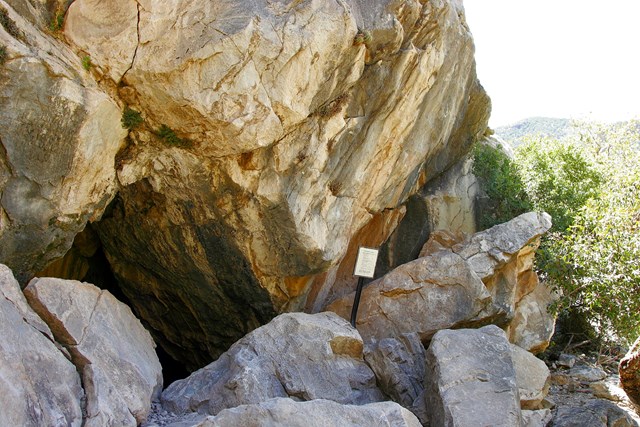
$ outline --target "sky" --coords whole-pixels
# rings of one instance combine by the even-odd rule
[[[640,0],[471,0],[464,0],[465,14],[475,42],[477,73],[481,83],[492,99],[492,114],[489,125],[493,128],[514,123],[524,118],[537,116],[612,121],[640,118]]]

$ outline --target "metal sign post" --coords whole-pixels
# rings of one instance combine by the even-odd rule
[[[354,270],[354,275],[359,277],[351,313],[351,326],[356,327],[357,312],[364,282],[364,278],[373,278],[379,250],[360,246]]]

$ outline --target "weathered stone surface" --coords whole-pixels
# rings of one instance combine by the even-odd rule
[[[146,419],[150,409],[152,399],[157,399],[162,388],[161,367],[154,350],[155,346],[150,336],[126,305],[118,301],[107,291],[101,290],[91,284],[52,278],[33,279],[25,290],[27,298],[36,311],[48,324],[57,340],[68,349],[76,366],[81,373],[86,394],[86,426],[134,426]]]
[[[460,256],[450,251],[441,250],[403,265],[365,287],[362,293],[358,313],[357,326],[365,341],[390,337],[397,337],[405,333],[416,332],[424,342],[439,330],[463,325],[476,318],[489,302],[490,296],[480,279]],[[345,318],[349,318],[353,301],[353,295],[348,295],[331,304],[328,309],[337,313]]]
[[[0,263],[0,425],[33,427],[48,426],[82,426],[81,400],[83,395],[79,376],[74,366],[46,335],[50,335],[50,331],[29,307],[17,282],[8,268]]]
[[[624,410],[612,403],[605,400],[595,399],[576,407],[559,407],[552,422],[553,427],[637,427],[638,424]]]
[[[378,339],[416,331],[424,342],[438,330],[480,323],[498,322],[505,324],[513,318],[517,303],[538,285],[537,275],[532,270],[534,251],[540,235],[550,227],[549,215],[531,212],[520,216],[508,222],[466,238],[462,235],[443,231],[435,232],[421,252],[422,257],[401,266],[365,287],[362,294],[358,314],[358,327],[365,341],[374,338]],[[353,294],[337,299],[327,308],[348,319],[353,303]]]
[[[87,220],[97,220],[115,193],[116,177],[114,162],[116,154],[123,144],[126,133],[120,123],[121,111],[117,104],[101,91],[82,67],[80,58],[58,40],[46,35],[39,29],[14,11],[11,7],[6,7],[8,17],[14,22],[19,32],[16,36],[0,30],[0,41],[8,53],[0,74],[0,261],[12,268],[20,281],[25,281],[55,258],[62,256],[71,245],[74,236],[83,229]],[[33,2],[19,8],[31,9]]]
[[[336,266],[345,256],[353,236],[382,211],[397,209],[413,192],[454,163],[485,130],[490,104],[475,76],[472,41],[460,2],[306,0],[289,4],[262,0],[253,2],[226,1],[183,3],[178,14],[174,6],[151,7],[148,0],[118,4],[78,0],[70,7],[66,30],[73,43],[87,51],[107,80],[119,83],[119,95],[145,117],[145,125],[131,133],[132,143],[119,158],[118,177],[124,188],[98,228],[108,257],[127,296],[140,296],[135,309],[158,332],[158,340],[173,357],[184,360],[191,368],[203,366],[246,333],[281,312],[317,306],[309,293],[316,276]],[[155,134],[163,123],[185,142],[171,147]],[[367,44],[353,43],[359,27],[370,32],[373,40]],[[119,60],[113,60],[112,44],[118,44]]]
[[[522,427],[547,427],[553,418],[553,415],[550,409],[542,409],[538,410],[522,410]]]
[[[640,336],[631,347],[629,351],[621,361],[618,368],[620,377],[620,382],[622,387],[632,402],[640,407]]]
[[[539,282],[533,291],[525,295],[521,300],[516,303],[514,315],[507,330],[507,333],[511,342],[535,354],[542,352],[549,346],[551,338],[555,329],[555,317],[547,308],[557,299],[558,295],[551,290],[545,283]],[[524,276],[533,279],[532,275]]]
[[[235,408],[222,410],[216,417],[209,417],[197,427],[249,426],[266,426],[315,427],[340,426],[419,427],[421,424],[413,414],[396,403],[390,402],[382,402],[363,405],[344,405],[331,401],[321,399],[304,402],[299,402],[286,398],[276,398],[257,404],[240,406]]]
[[[537,275],[532,269],[535,250],[539,244],[539,239],[551,226],[551,217],[545,213],[530,212],[521,215],[507,222],[475,234],[470,239],[452,246],[452,250],[464,258],[483,281],[492,296],[492,304],[487,309],[485,315],[494,317],[496,322],[510,322],[515,315],[515,307],[522,297],[535,289],[539,283]]]
[[[540,409],[541,402],[546,396],[549,390],[551,382],[550,377],[550,372],[545,363],[526,350],[512,344],[511,346],[512,352],[511,356],[516,374],[516,382],[518,386],[520,402],[520,408],[529,410]]]
[[[214,415],[224,409],[246,404],[260,403],[275,397],[292,397],[303,400],[326,399],[345,404],[362,404],[383,400],[383,395],[376,386],[375,376],[363,359],[363,343],[358,333],[344,320],[332,313],[322,313],[311,315],[300,313],[279,315],[268,324],[253,331],[235,344],[215,362],[195,372],[185,379],[174,382],[162,393],[162,401],[165,408],[176,413],[198,412]]]
[[[511,356],[511,347],[503,331],[496,326],[490,325],[479,329],[443,330],[435,334],[426,352],[427,367],[428,371],[426,385],[427,395],[427,407],[431,424],[437,426],[520,426],[522,420],[515,373]]]
[[[603,380],[607,377],[607,373],[601,368],[597,366],[593,366],[585,364],[581,364],[575,366],[568,371],[568,375],[575,379],[576,381],[585,382],[594,382]]]
[[[425,405],[424,386],[426,371],[425,350],[417,334],[405,334],[396,338],[385,338],[379,341],[373,341],[365,346],[365,359],[377,377],[377,383],[383,392],[393,400],[416,415],[421,422],[426,425],[428,421]]]

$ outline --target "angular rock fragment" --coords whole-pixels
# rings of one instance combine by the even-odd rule
[[[634,343],[626,355],[621,361],[618,369],[620,377],[620,382],[622,387],[631,401],[640,408],[640,336]]]
[[[552,423],[553,427],[637,427],[637,424],[629,414],[616,405],[606,400],[592,399],[579,406],[573,406],[559,407]]]
[[[418,417],[423,424],[427,424],[428,420],[424,400],[424,385],[426,370],[425,350],[417,334],[413,333],[395,337],[386,338],[367,344],[365,348],[365,359],[376,375],[377,382],[382,391],[394,401],[408,409]]]
[[[550,372],[545,363],[526,350],[512,344],[512,359],[516,375],[516,381],[519,390],[520,404],[522,409],[532,410],[539,409],[542,401],[546,396],[549,390],[551,382],[550,377]]]
[[[127,306],[117,300],[107,291],[101,290],[91,284],[52,278],[33,279],[25,290],[26,297],[34,309],[48,324],[57,340],[68,349],[81,375],[86,395],[86,417],[85,426],[134,426],[146,419],[151,407],[151,401],[158,398],[162,387],[161,367],[154,349],[155,345],[149,334]]]
[[[29,308],[17,282],[8,268],[0,263],[0,426],[22,426],[29,427],[52,426],[58,427],[69,426],[81,427],[82,423],[82,411],[81,402],[83,395],[79,376],[75,367],[56,346],[51,340],[48,329],[33,311]]]
[[[195,372],[185,379],[174,382],[161,394],[164,408],[176,413],[197,412],[214,415],[226,408],[232,408],[240,405],[260,403],[275,397],[290,397],[302,400],[326,399],[345,404],[363,404],[383,400],[383,395],[377,387],[374,374],[363,360],[363,343],[358,333],[344,320],[332,313],[322,313],[311,315],[300,313],[291,313],[278,316],[268,324],[255,330],[237,342],[215,362]]]
[[[431,425],[440,426],[474,427],[479,426],[498,426],[511,427],[521,425],[521,411],[515,372],[511,355],[511,347],[503,331],[496,326],[490,325],[479,329],[443,330],[435,334],[426,352],[428,373],[426,386],[427,406]]]

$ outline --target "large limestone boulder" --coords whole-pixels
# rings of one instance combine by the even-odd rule
[[[75,367],[51,340],[51,333],[48,328],[29,307],[19,286],[8,267],[0,263],[0,425],[33,427],[48,426],[82,426],[82,404],[83,394],[80,379]]]
[[[202,427],[249,426],[255,425],[266,426],[313,427],[339,426],[404,427],[417,427],[422,426],[417,418],[407,410],[394,402],[382,402],[363,405],[344,405],[331,401],[320,399],[304,402],[299,402],[286,398],[275,398],[264,402],[251,405],[243,405],[235,408],[222,410],[216,417],[209,417],[197,426]]]
[[[358,333],[344,320],[332,313],[322,313],[311,315],[300,313],[279,315],[268,324],[255,330],[236,343],[216,361],[192,374],[188,378],[172,383],[162,394],[163,407],[175,413],[197,412],[214,415],[223,410],[245,404],[256,404],[277,397],[290,397],[302,400],[326,399],[345,404],[363,404],[383,400],[383,395],[377,387],[375,376],[363,359],[363,343]]]
[[[512,350],[504,332],[496,326],[491,325],[478,329],[444,330],[435,334],[426,354],[428,371],[427,380],[427,406],[431,424],[437,426],[502,426],[507,427],[520,426],[522,420],[516,375],[512,360]]]
[[[130,133],[130,143],[118,157],[117,175],[122,187],[118,197],[96,228],[117,278],[136,305],[136,310],[152,327],[165,350],[192,368],[202,367],[247,333],[282,312],[311,307],[322,292],[310,294],[313,281],[347,256],[350,240],[382,212],[398,210],[413,192],[453,164],[486,129],[490,101],[476,79],[472,40],[460,1],[427,2],[308,0],[287,3],[267,1],[193,1],[179,6],[129,0],[117,3],[77,0],[69,8],[64,32],[73,46],[91,56],[96,74],[145,119],[144,125]]]
[[[533,259],[540,235],[551,226],[550,217],[545,213],[530,212],[519,216],[508,222],[465,238],[462,234],[438,232],[425,244],[419,259],[403,264],[381,278],[367,285],[362,292],[358,314],[357,326],[365,341],[414,332],[425,342],[438,330],[492,322],[508,325],[517,312],[517,304],[527,295],[538,287],[539,282],[533,269]],[[346,318],[350,315],[354,297],[353,293],[334,301],[328,308]]]
[[[151,401],[158,398],[162,387],[161,367],[154,350],[155,346],[149,334],[127,306],[117,300],[108,292],[86,283],[48,278],[33,279],[24,291],[31,305],[50,327],[56,339],[67,348],[75,365],[81,374],[86,396],[86,415],[85,426],[135,426],[145,420],[151,408]]]
[[[75,235],[83,229],[88,220],[98,219],[116,192],[116,174],[114,166],[116,154],[123,145],[126,134],[120,123],[121,108],[92,81],[90,73],[82,68],[80,57],[58,40],[50,37],[8,5],[4,9],[14,31],[0,31],[0,43],[7,53],[0,68],[0,261],[12,268],[20,281],[25,281],[55,258],[60,257],[69,249]],[[32,3],[23,2],[19,9],[26,13]]]
[[[358,310],[357,327],[365,340],[380,339],[416,332],[423,341],[430,339],[437,331],[463,325],[476,318],[490,302],[490,295],[480,279],[460,255],[443,249],[403,265],[365,287],[362,293]],[[328,309],[337,313],[345,318],[349,318],[354,298],[353,294],[342,298],[329,305]]]

